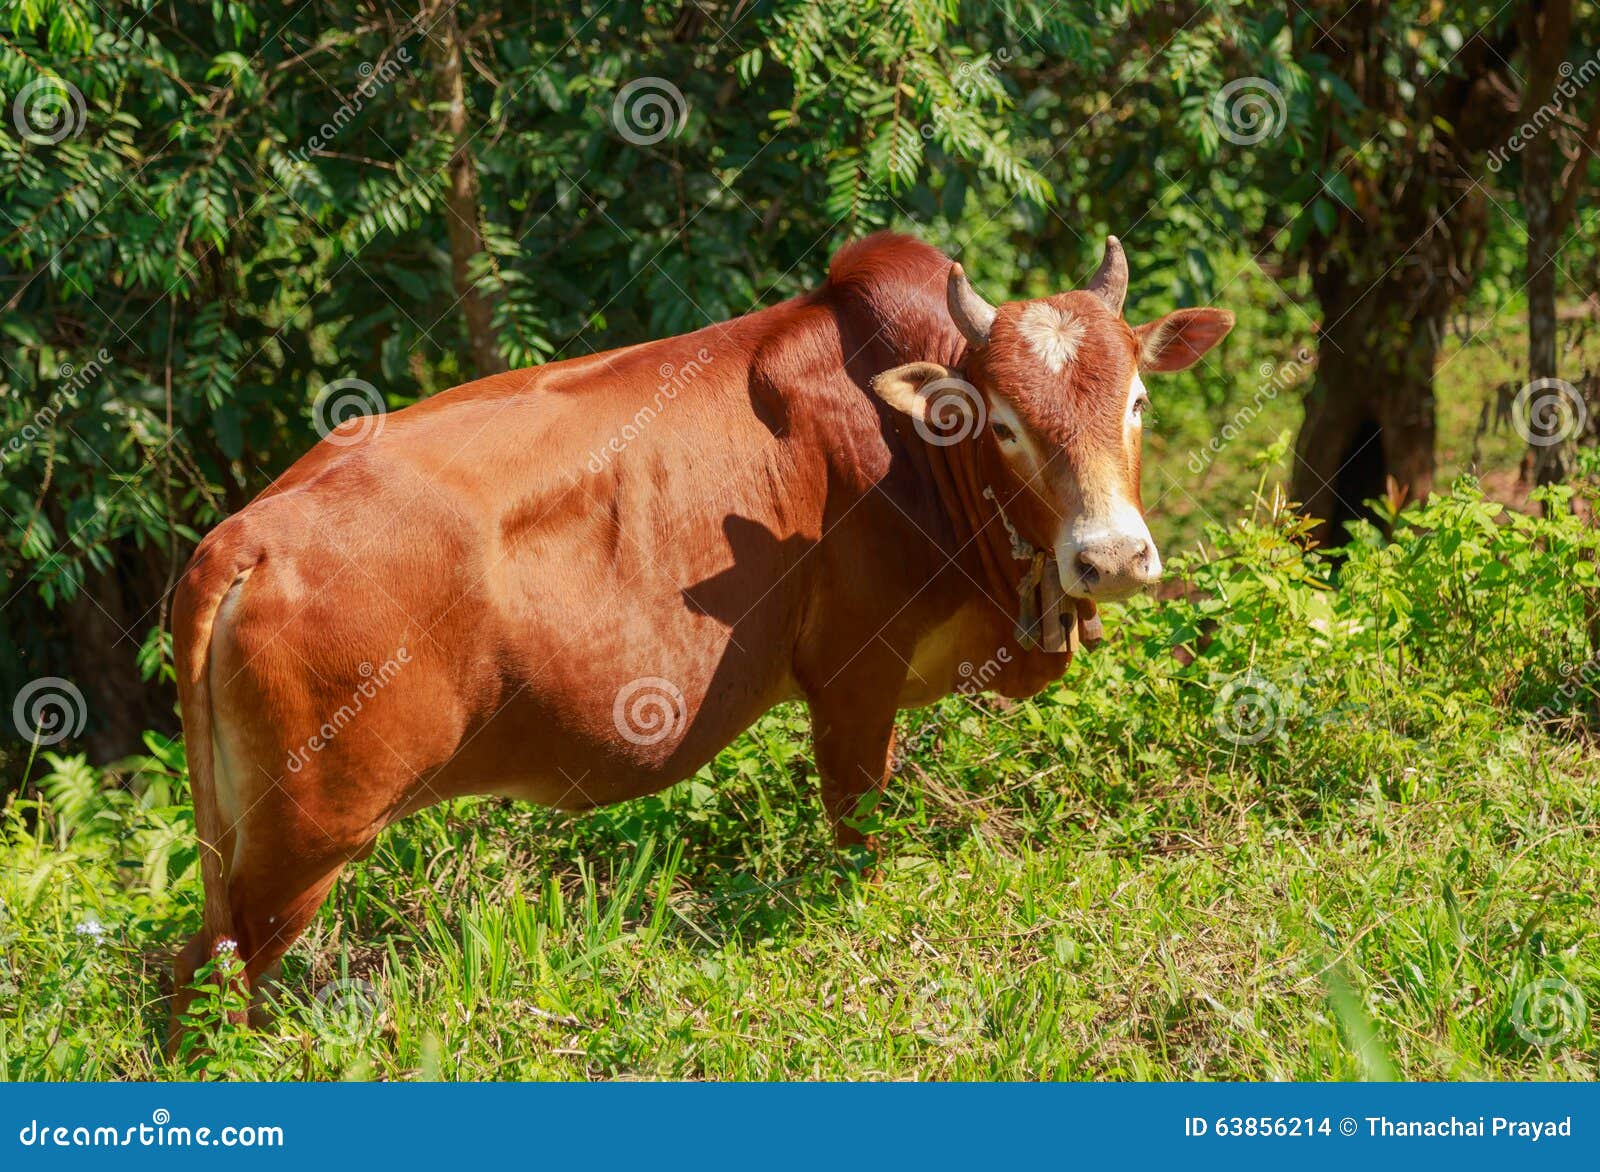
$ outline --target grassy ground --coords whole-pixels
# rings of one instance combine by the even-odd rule
[[[1326,566],[1294,553],[1292,519],[1265,509],[1177,569],[1212,600],[1136,604],[1111,617],[1112,642],[1074,664],[1062,686],[1024,705],[958,698],[903,718],[907,754],[889,800],[873,814],[893,848],[877,884],[864,884],[827,845],[802,709],[775,711],[695,779],[664,795],[575,818],[490,799],[434,808],[387,833],[372,860],[352,869],[288,963],[276,1023],[265,1032],[214,1026],[212,1056],[170,1066],[161,1055],[170,951],[197,926],[198,889],[178,754],[158,739],[115,788],[72,759],[55,758],[41,791],[13,800],[0,820],[0,1074],[13,1078],[161,1078],[217,1073],[253,1078],[1597,1078],[1600,1036],[1587,1010],[1600,1008],[1600,757],[1584,729],[1596,692],[1584,612],[1596,589],[1593,539],[1578,522],[1508,521],[1468,488],[1396,538],[1360,544],[1331,593]],[[1146,475],[1179,480],[1205,511],[1234,517],[1255,481],[1240,458],[1225,481],[1184,481],[1182,416]],[[1293,422],[1286,395],[1236,441],[1240,457]],[[1454,452],[1471,404],[1445,404]],[[1164,512],[1169,537],[1200,526]]]

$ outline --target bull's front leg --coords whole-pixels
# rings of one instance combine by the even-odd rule
[[[810,698],[815,752],[825,810],[834,828],[836,842],[840,847],[863,846],[875,856],[879,845],[874,836],[864,835],[855,822],[865,796],[881,792],[888,779],[897,705],[904,672],[899,677],[856,681],[859,686],[835,685]]]

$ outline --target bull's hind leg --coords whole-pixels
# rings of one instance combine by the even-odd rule
[[[331,805],[330,796],[338,791],[329,785],[326,773],[308,768],[276,780],[257,770],[258,783],[228,805],[244,811],[227,827],[229,854],[225,868],[229,931],[243,965],[243,993],[253,998],[252,1018],[260,1022],[266,1008],[259,997],[264,983],[274,978],[284,955],[312,921],[348,861],[366,855],[383,816],[363,817]],[[210,960],[219,942],[202,933],[189,942],[175,965],[175,1026],[193,998],[188,986],[196,970]]]
[[[292,865],[265,876],[244,873],[231,880],[229,894],[233,909],[234,943],[244,966],[242,992],[251,998],[250,1015],[253,1024],[264,1024],[263,987],[277,978],[283,956],[314,918],[342,870],[344,859],[317,864],[308,870]],[[192,983],[196,972],[212,958],[220,941],[212,941],[203,930],[192,938],[178,956],[174,966],[175,992],[173,1019],[175,1045],[183,1017],[193,1001]]]
[[[190,988],[195,978],[195,974],[209,959],[212,945],[207,933],[202,930],[194,935],[180,951],[175,960],[173,974],[174,984],[171,1017],[171,1039],[176,1042],[178,1026],[194,997]]]
[[[285,954],[313,920],[352,854],[249,874],[241,874],[233,889],[235,902],[234,920],[247,979],[253,992],[266,980],[275,978]]]

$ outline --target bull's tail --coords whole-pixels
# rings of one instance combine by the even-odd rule
[[[180,581],[174,598],[173,617],[174,655],[204,889],[203,936],[207,960],[222,940],[235,940],[229,888],[228,844],[232,836],[224,823],[218,792],[217,759],[210,678],[211,648],[214,625],[223,601],[245,567],[220,566],[202,550]]]

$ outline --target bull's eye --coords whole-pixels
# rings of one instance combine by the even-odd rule
[[[1132,410],[1135,416],[1143,416],[1151,404],[1148,395],[1141,395],[1136,399],[1132,405]]]
[[[992,430],[997,439],[1004,443],[1012,443],[1016,441],[1016,435],[1012,428],[1003,422],[996,421],[992,423]]]

